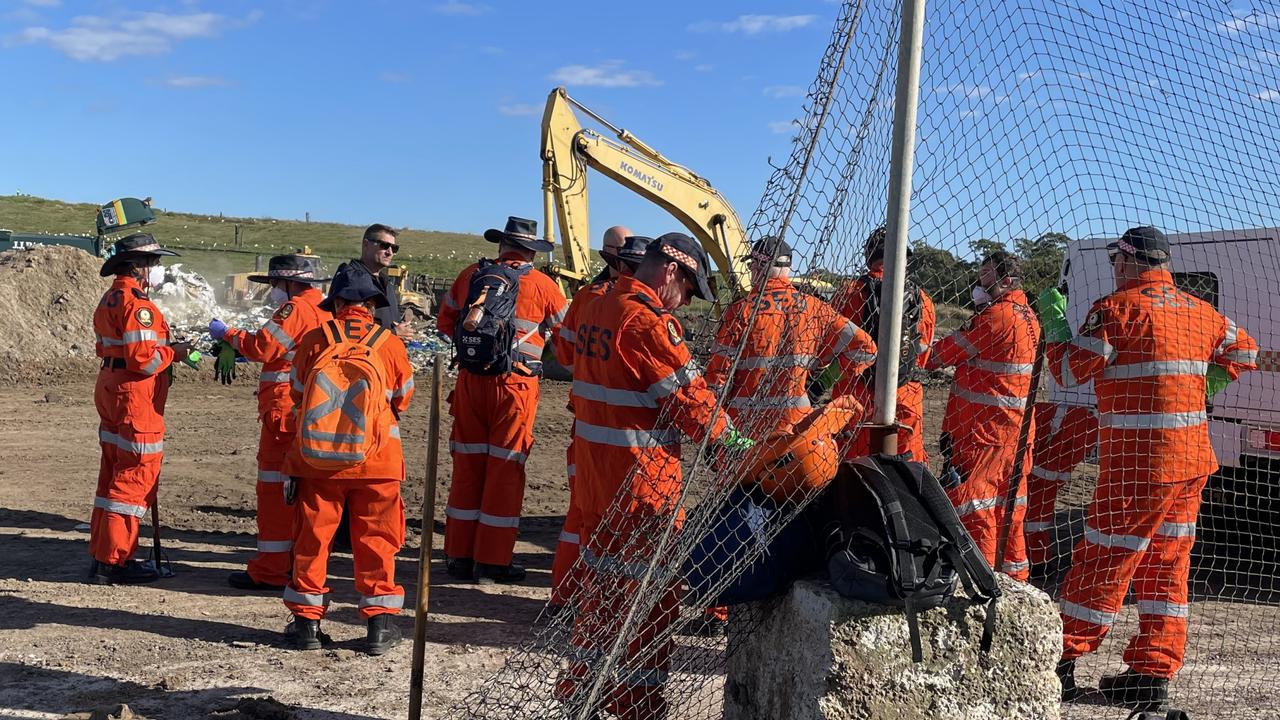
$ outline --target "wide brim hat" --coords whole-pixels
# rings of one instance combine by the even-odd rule
[[[701,299],[711,301],[715,297],[709,283],[709,263],[706,253],[698,242],[683,233],[674,232],[662,235],[649,244],[645,254],[654,253],[662,255],[668,259],[674,261],[684,269],[694,281],[694,294]]]
[[[386,296],[368,271],[353,267],[351,263],[341,267],[332,280],[328,296],[318,304],[319,308],[327,312],[334,312],[334,300],[339,298],[352,302],[365,302],[371,299],[375,301],[375,307],[382,308],[390,306]]]
[[[628,236],[614,257],[625,263],[634,270],[643,259],[648,246],[652,243],[654,239],[644,236]]]
[[[249,281],[259,283],[269,283],[274,280],[284,280],[312,284],[322,284],[329,281],[333,278],[317,277],[318,264],[314,258],[295,254],[273,256],[269,261],[267,274],[254,274],[247,277]]]
[[[118,240],[114,243],[110,254],[100,269],[100,276],[105,277],[117,274],[120,266],[130,262],[164,256],[179,256],[177,252],[162,247],[154,237],[147,233],[135,233]]]
[[[519,246],[534,252],[551,252],[555,249],[553,244],[538,236],[537,231],[537,221],[510,215],[503,230],[492,228],[485,231],[483,236],[488,242],[499,243],[505,242]]]

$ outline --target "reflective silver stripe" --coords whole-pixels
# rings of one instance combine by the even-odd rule
[[[921,354],[925,353],[929,351],[931,347],[929,343],[922,340],[918,341],[918,352]]]
[[[241,334],[236,334],[230,338],[230,343],[237,352],[241,351],[241,343],[244,336]]]
[[[365,434],[333,433],[304,428],[302,434],[304,438],[317,441],[339,444],[362,444],[365,438]]]
[[[153,352],[151,359],[138,371],[145,375],[152,375],[158,371],[163,363],[163,358],[158,349]]]
[[[147,341],[156,341],[158,337],[157,333],[153,330],[136,330],[127,332],[123,334],[121,344],[126,344]]]
[[[658,407],[657,401],[646,392],[611,388],[604,386],[574,379],[572,386],[572,393],[584,399],[616,406],[654,408]]]
[[[288,482],[288,476],[280,472],[275,471],[259,470],[257,478],[258,482],[278,484]]]
[[[1219,353],[1225,353],[1229,347],[1235,344],[1238,339],[1238,326],[1229,318],[1224,318],[1227,323],[1227,330],[1223,341],[1218,347]]]
[[[411,376],[404,384],[392,391],[392,398],[404,397],[415,385],[414,380]]]
[[[535,359],[540,359],[542,354],[543,346],[528,342],[519,344],[517,349],[526,356]]]
[[[445,511],[446,517],[462,521],[475,521],[479,519],[481,514],[479,509],[469,510],[460,509],[447,504]]]
[[[713,342],[709,349],[710,354],[726,356],[730,357],[736,352],[736,348],[716,342]]]
[[[953,395],[972,403],[996,407],[1022,409],[1025,405],[1027,399],[1024,398],[978,393],[963,388],[953,387],[951,391]]]
[[[648,430],[624,428],[611,428],[593,425],[579,420],[575,424],[575,436],[589,442],[632,448],[650,448],[659,446],[679,444],[680,434],[672,429],[658,429]]]
[[[260,375],[260,383],[284,383],[289,381],[290,377],[290,372],[284,371],[263,371]]]
[[[540,324],[532,321],[516,318],[513,323],[517,330],[521,331],[521,333],[532,331],[540,327]]]
[[[1207,422],[1207,416],[1204,410],[1195,412],[1138,414],[1099,413],[1099,426],[1105,428],[1129,430],[1138,429],[1172,429],[1198,426]]]
[[[1069,410],[1063,405],[1060,404],[1055,407],[1052,418],[1050,422],[1050,428],[1049,437],[1053,437],[1059,432]]]
[[[498,516],[489,514],[481,511],[478,518],[480,524],[498,528],[509,528],[518,529],[520,522],[520,516]]]
[[[1012,375],[1031,375],[1033,368],[1033,364],[1029,363],[1008,363],[986,360],[974,357],[970,357],[964,364],[978,369],[999,374]]]
[[[525,464],[528,459],[528,455],[511,449],[490,445],[486,453],[490,456],[499,459]]]
[[[1029,561],[1022,561],[1020,562],[1005,562],[1002,567],[1002,571],[1007,572],[1018,572],[1029,569],[1030,565]]]
[[[620,684],[632,687],[659,687],[667,683],[668,677],[668,671],[656,669],[638,669],[629,671],[623,670],[619,679]]]
[[[291,383],[291,388],[301,393],[305,392],[305,387],[295,379]],[[292,374],[291,377],[292,380]]]
[[[1196,533],[1196,522],[1181,523],[1169,522],[1164,522],[1157,529],[1156,534],[1165,537],[1195,537]]]
[[[1054,522],[1049,522],[1029,521],[1024,523],[1025,532],[1031,533],[1038,532],[1046,532],[1054,528]]]
[[[352,463],[362,463],[366,459],[364,453],[360,452],[353,452],[349,453],[330,451],[316,450],[312,448],[304,446],[302,450],[303,455],[309,457],[318,459]]]
[[[109,512],[141,518],[145,517],[149,509],[147,506],[143,506],[131,504],[98,496],[94,497],[94,507]]]
[[[1234,363],[1248,365],[1257,365],[1259,354],[1258,350],[1236,350],[1223,353],[1219,356],[1224,360]]]
[[[124,345],[125,343],[122,339],[118,338],[102,336],[97,336],[97,341],[105,347],[115,347]]]
[[[1031,470],[1031,475],[1046,480],[1059,483],[1069,481],[1073,474],[1069,472],[1057,472],[1048,470],[1038,466],[1033,466]]]
[[[855,325],[851,323],[846,323],[837,334],[836,342],[833,347],[833,353],[838,355],[844,352],[855,338],[857,329]]]
[[[1111,365],[1102,372],[1102,379],[1112,380],[1129,379],[1148,377],[1185,375],[1202,376],[1208,371],[1208,362],[1189,360],[1173,360],[1171,361],[1158,361]]]
[[[277,553],[290,552],[293,547],[293,541],[289,540],[277,541],[270,541],[258,540],[257,545],[258,551],[262,553]]]
[[[1138,536],[1124,535],[1113,535],[1104,533],[1086,524],[1084,531],[1084,540],[1092,544],[1108,548],[1123,548],[1131,551],[1138,552],[1146,550],[1149,545],[1149,539]]]
[[[1189,616],[1189,605],[1176,603],[1167,601],[1145,600],[1138,600],[1137,605],[1139,615],[1152,615],[1177,618],[1185,618]]]
[[[301,605],[325,607],[328,603],[326,594],[305,594],[297,592],[291,587],[287,586],[283,593],[283,598],[286,602],[290,602]]]
[[[1070,362],[1071,357],[1069,353],[1064,353],[1061,362],[1060,374],[1062,379],[1061,383],[1063,387],[1073,387],[1081,384],[1075,377],[1071,369]]]
[[[163,441],[152,443],[131,442],[115,434],[100,429],[99,436],[100,442],[113,445],[127,451],[140,455],[160,453],[163,452]]]
[[[806,395],[797,397],[743,397],[735,398],[728,403],[729,407],[736,409],[772,409],[795,408],[807,409],[811,407],[811,403],[808,397]]]
[[[680,388],[688,384],[701,375],[701,371],[690,361],[666,377],[656,382],[648,388],[648,396],[658,399],[665,397],[675,392]]]
[[[1064,600],[1059,599],[1059,606],[1061,614],[1096,625],[1107,627],[1114,624],[1117,614],[1095,610]]]
[[[1017,496],[1015,499],[1015,507],[1024,506],[1028,505],[1028,498],[1025,496]]]
[[[553,326],[562,322],[567,313],[569,308],[569,304],[566,304],[549,317],[549,324]]]
[[[634,579],[642,578],[647,569],[647,565],[643,563],[628,563],[609,556],[598,556],[589,548],[581,548],[581,558],[586,566],[599,572],[616,572]]]
[[[873,362],[877,359],[875,354],[862,351],[855,351],[844,354],[848,359],[856,364],[860,364]]]
[[[798,355],[784,355],[742,358],[737,365],[737,369],[757,369],[791,367],[808,367],[814,360],[812,355],[796,354]]]
[[[272,336],[286,351],[290,350],[294,347],[295,343],[294,339],[277,323],[273,320],[267,320],[261,328]]]
[[[1088,336],[1083,336],[1077,335],[1072,338],[1070,344],[1092,353],[1106,358],[1108,362],[1113,361],[1115,354],[1115,350],[1110,344],[1101,339]]]
[[[978,349],[974,346],[962,332],[958,332],[953,335],[955,343],[970,357],[977,356],[979,353]]]
[[[391,425],[388,431],[388,435],[390,438],[399,439],[401,438],[401,433],[400,429],[398,425]]]
[[[284,359],[291,362],[293,361],[296,355],[296,350],[292,350],[284,355]]]
[[[455,452],[461,454],[487,454],[489,447],[487,443],[465,443],[450,441],[449,445],[451,452]]]
[[[379,607],[391,609],[402,609],[404,602],[404,595],[383,595],[381,596],[362,596],[358,604],[359,608],[372,607]]]
[[[451,309],[458,310],[459,306],[457,302],[451,294],[447,294],[444,298],[444,304]]]
[[[577,337],[576,332],[562,325],[558,332],[558,336],[565,341],[572,344],[576,343]]]
[[[580,544],[580,538],[578,533],[571,533],[566,531],[562,531],[559,536],[559,541],[568,544]]]
[[[981,511],[994,509],[999,506],[1001,502],[1001,498],[995,497],[990,498],[981,498],[968,501],[957,507],[956,512],[958,516],[963,516],[975,513]]]

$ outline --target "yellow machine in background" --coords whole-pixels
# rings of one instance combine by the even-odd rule
[[[260,304],[268,291],[268,285],[249,281],[249,276],[263,274],[263,270],[229,274],[224,277],[224,292],[222,300],[222,304],[227,307],[247,307]],[[319,256],[315,255],[310,245],[296,250],[296,254],[319,260]]]
[[[569,295],[590,277],[587,169],[593,169],[668,211],[700,242],[717,267],[724,280],[736,294],[748,291],[751,279],[742,260],[749,250],[742,225],[732,207],[704,178],[671,161],[624,129],[618,128],[568,96],[563,86],[549,93],[542,122],[542,150],[546,240],[555,243],[554,228],[557,220],[563,237],[564,264],[552,263],[546,269]],[[579,109],[615,134],[620,143],[581,126],[572,109]]]

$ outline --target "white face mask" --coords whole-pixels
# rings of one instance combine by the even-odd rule
[[[981,306],[990,304],[993,300],[992,296],[980,285],[974,287],[971,293],[972,300],[976,305]]]
[[[287,292],[277,287],[271,287],[268,296],[268,303],[273,306],[278,306],[282,305],[289,300],[289,296]]]
[[[158,265],[148,267],[147,278],[147,283],[149,288],[158,288],[163,284],[165,277],[165,271],[163,266]]]

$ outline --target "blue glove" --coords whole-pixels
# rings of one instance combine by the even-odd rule
[[[208,329],[212,338],[219,341],[223,339],[229,328],[229,326],[220,320],[215,318],[209,324]]]

